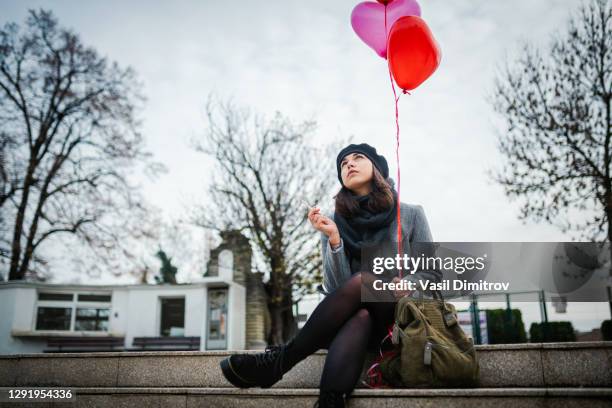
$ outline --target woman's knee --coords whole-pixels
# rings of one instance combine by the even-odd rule
[[[354,273],[349,280],[349,282],[354,283],[360,284],[362,279],[362,272],[356,272],[358,273]]]
[[[338,292],[340,292],[342,297],[346,299],[350,299],[355,302],[358,303],[358,307],[365,308],[363,295],[364,293],[362,289],[365,285],[366,290],[370,284],[371,280],[368,272],[357,272],[350,277],[342,286]]]
[[[341,288],[345,293],[348,292],[356,294],[360,294],[362,281],[361,272],[359,272],[354,274],[346,281],[345,281]]]
[[[372,318],[370,313],[368,309],[364,308],[360,308],[355,314],[353,317],[360,326],[371,326],[372,322]]]
[[[375,276],[375,275],[370,272],[357,272],[352,275],[346,283],[346,285],[360,288],[364,284],[368,284],[374,280]]]

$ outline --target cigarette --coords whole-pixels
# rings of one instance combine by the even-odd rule
[[[302,203],[309,208],[313,208],[317,207],[318,204],[316,202],[314,205],[310,205],[309,203],[304,200],[301,200]]]

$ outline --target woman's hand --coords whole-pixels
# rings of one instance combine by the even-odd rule
[[[332,246],[338,245],[340,242],[340,237],[338,229],[334,221],[328,217],[320,213],[320,207],[311,207],[308,212],[308,218],[314,228],[319,231],[327,235]]]
[[[393,294],[394,294],[395,298],[399,300],[402,297],[410,295],[412,292],[411,290],[402,290],[396,289]],[[401,282],[401,279],[397,276],[393,278],[392,282],[397,283]]]

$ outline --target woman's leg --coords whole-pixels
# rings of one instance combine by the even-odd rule
[[[330,406],[345,406],[346,401],[356,386],[363,368],[366,356],[369,351],[374,351],[378,353],[381,339],[386,335],[386,323],[377,325],[368,309],[362,307],[344,324],[329,346],[323,347],[328,349],[327,355],[320,382],[319,407]],[[395,303],[370,305],[382,321],[388,321],[393,315],[394,308],[390,307]],[[378,331],[375,327],[382,327],[383,331]]]
[[[221,368],[226,378],[233,384],[240,387],[262,386],[267,387],[271,386],[296,364],[319,349],[324,348],[330,344],[347,321],[353,317],[359,309],[367,309],[376,326],[381,327],[393,321],[394,300],[392,294],[373,291],[370,292],[375,294],[376,302],[362,302],[362,291],[372,287],[372,282],[376,276],[371,273],[365,272],[355,274],[339,288],[329,295],[317,306],[304,326],[292,340],[286,344],[271,347],[264,353],[256,354],[241,354],[233,355],[221,361]]]
[[[360,309],[361,303],[361,273],[357,273],[332,293],[326,296],[316,307],[304,325],[293,339],[290,351],[289,360],[290,365],[292,366],[316,351],[330,345],[336,335],[345,323]]]
[[[389,293],[375,293],[376,298],[381,301],[371,302],[362,302],[362,290],[368,290],[375,275],[366,272],[355,274],[339,288],[325,298],[315,309],[305,324],[292,341],[287,357],[288,369],[319,349],[324,348],[331,343],[344,325],[350,319],[361,309],[367,310],[376,330],[379,332],[392,322],[395,303]]]
[[[370,313],[367,309],[362,308],[357,311],[342,327],[328,347],[328,352],[325,363],[320,382],[320,389],[322,392],[327,391],[332,391],[346,394],[350,394],[354,388],[358,380],[362,370],[366,355],[368,342],[370,338],[372,327],[372,320]]]

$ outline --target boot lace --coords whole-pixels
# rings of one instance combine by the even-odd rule
[[[278,362],[277,368],[282,368],[283,352],[286,346],[284,345],[274,345],[272,346],[267,346],[264,353],[260,353],[255,355],[255,362],[257,367],[264,366],[268,366],[272,364],[276,361]]]

